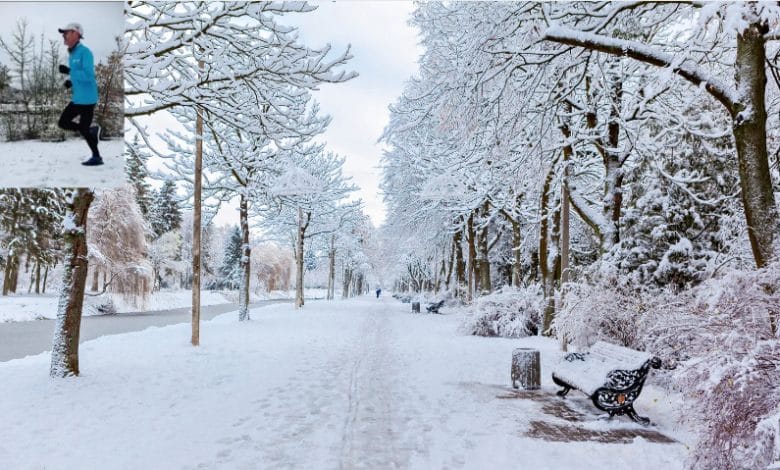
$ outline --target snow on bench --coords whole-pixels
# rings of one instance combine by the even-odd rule
[[[639,395],[650,368],[660,368],[660,360],[648,353],[602,342],[596,342],[587,353],[573,353],[565,355],[554,368],[552,376],[554,382],[564,388],[557,394],[563,398],[573,388],[580,390],[590,397],[596,407],[609,413],[609,417],[626,414],[634,421],[644,425],[650,424],[648,419],[637,415],[633,407],[633,403]]]

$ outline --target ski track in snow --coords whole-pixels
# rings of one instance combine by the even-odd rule
[[[0,187],[78,187],[101,188],[116,187],[125,183],[126,179],[124,171],[124,140],[100,141],[99,149],[104,161],[104,165],[93,167],[86,167],[80,164],[90,157],[90,151],[85,141],[79,138],[71,138],[63,142],[20,141],[12,142],[0,142]]]
[[[586,442],[551,442],[525,437],[531,419],[546,419],[537,401],[500,398],[512,392],[509,375],[512,348],[523,345],[542,349],[543,391],[552,396],[555,390],[546,372],[560,354],[554,341],[543,338],[515,340],[463,336],[457,333],[458,319],[453,316],[408,314],[409,306],[389,298],[309,302],[299,311],[286,304],[253,309],[251,322],[238,323],[235,311],[201,324],[201,347],[191,348],[187,323],[92,340],[81,345],[81,378],[52,380],[48,376],[48,353],[0,364],[0,468],[27,469],[51,468],[280,469],[452,469],[517,468],[518,464],[538,469],[618,467],[680,469],[686,452],[682,444],[656,444],[639,439],[624,445]],[[649,389],[639,402],[640,410],[670,431],[663,412],[640,407],[654,406]],[[588,427],[629,428],[637,426],[620,419],[611,423],[589,422]],[[570,405],[587,410],[587,398],[566,400]]]

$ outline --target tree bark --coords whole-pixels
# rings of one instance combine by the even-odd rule
[[[774,198],[768,160],[766,124],[767,117],[765,104],[766,70],[765,42],[763,35],[766,31],[766,25],[752,24],[737,36],[737,49],[735,73],[738,96],[742,97],[743,101],[737,102],[732,114],[734,135],[738,158],[742,200],[747,222],[748,234],[756,266],[763,267],[774,257],[774,236],[780,226],[777,209]]]
[[[44,270],[43,284],[42,289],[42,293],[44,293],[46,292],[46,288],[48,276],[49,266],[47,265]]]
[[[9,255],[6,261],[2,294],[4,296],[8,295],[11,291],[12,287],[12,280],[14,275],[15,269],[15,265],[18,261],[16,255]]]
[[[481,214],[485,222],[483,227],[479,230],[478,241],[479,275],[480,295],[487,295],[492,291],[491,274],[491,269],[489,257],[489,226],[488,221],[489,204],[486,200],[481,210]]]
[[[304,289],[303,285],[304,279],[304,248],[305,234],[309,223],[310,213],[306,213],[306,217],[304,220],[304,213],[301,207],[298,211],[299,222],[298,226],[295,252],[296,258],[296,289],[295,308],[301,308],[304,304]]]
[[[456,296],[461,299],[463,295],[463,288],[466,283],[465,265],[463,257],[462,242],[462,238],[463,234],[462,230],[458,230],[453,237],[453,244],[456,287]]]
[[[561,188],[561,235],[560,242],[561,264],[561,270],[560,285],[562,286],[568,281],[569,275],[570,222],[569,188],[570,164],[573,153],[573,148],[570,143],[563,147],[563,176]],[[566,142],[569,142],[572,133],[569,124],[569,117],[572,111],[571,103],[567,103],[561,125],[561,131]]]
[[[539,251],[538,258],[542,281],[544,297],[547,301],[543,317],[542,334],[549,334],[551,325],[554,315],[554,294],[550,289],[550,280],[552,275],[549,263],[549,221],[550,217],[549,210],[549,198],[554,172],[554,168],[558,161],[553,161],[544,182],[541,195],[540,206],[540,218]]]
[[[244,321],[251,320],[248,309],[249,303],[250,279],[251,272],[250,271],[251,249],[249,243],[248,203],[245,195],[241,193],[240,198],[239,210],[242,241],[242,246],[241,250],[242,256],[240,261],[241,275],[241,290],[239,296],[239,321]]]
[[[196,144],[194,178],[193,211],[192,268],[192,326],[191,343],[194,347],[199,345],[200,309],[201,267],[201,217],[202,167],[203,141],[203,113],[201,107],[196,107],[197,112],[196,123]],[[198,65],[203,68],[203,63],[201,60]]]
[[[63,235],[68,255],[63,276],[63,285],[60,295],[51,357],[50,376],[58,377],[78,376],[80,372],[78,350],[83,301],[88,268],[88,256],[86,235],[87,231],[87,216],[90,205],[94,198],[94,192],[85,188],[77,188],[67,206]]]
[[[36,261],[35,276],[35,292],[36,294],[40,294],[41,276],[41,263],[39,260],[37,263]]]
[[[476,263],[475,233],[473,225],[473,214],[472,212],[466,222],[468,250],[468,280],[467,301],[470,302],[473,298],[475,291],[476,276],[475,276],[477,268]]]
[[[96,264],[93,268],[93,275],[91,289],[92,292],[97,292],[99,289],[99,270],[97,265]]]
[[[335,280],[335,257],[336,253],[335,244],[335,235],[331,235],[330,246],[328,251],[329,263],[327,292],[326,299],[329,300],[334,300]]]
[[[349,297],[349,293],[352,277],[352,271],[350,267],[345,267],[344,274],[343,278],[342,299],[346,299]]]

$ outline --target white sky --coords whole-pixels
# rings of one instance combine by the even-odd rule
[[[43,33],[45,47],[48,47],[48,40],[56,40],[61,46],[61,55],[63,62],[67,60],[67,49],[62,40],[62,35],[56,30],[72,22],[80,23],[84,31],[83,44],[90,48],[97,63],[105,60],[116,47],[114,38],[124,33],[124,6],[122,1],[102,2],[8,2],[0,1],[0,37],[6,42],[12,42],[17,22],[20,18],[26,18],[28,25],[28,33],[34,37],[36,50],[40,50],[40,40]],[[13,70],[6,52],[0,47],[0,62]]]
[[[312,2],[319,7],[315,12],[291,17],[289,24],[300,26],[300,37],[306,45],[317,47],[330,43],[336,51],[342,51],[350,43],[354,58],[350,60],[348,69],[357,71],[360,76],[346,83],[324,86],[315,95],[323,112],[332,115],[333,121],[323,137],[331,150],[346,157],[345,171],[361,189],[358,195],[365,201],[365,209],[376,227],[384,222],[385,211],[379,191],[380,171],[378,167],[383,146],[376,143],[389,119],[388,107],[401,93],[404,82],[417,72],[417,60],[421,52],[417,44],[417,30],[406,23],[415,5],[410,1],[340,1],[336,2]]]
[[[327,148],[345,157],[345,174],[352,177],[355,184],[361,188],[354,197],[363,199],[367,213],[376,227],[384,222],[385,210],[379,190],[381,172],[379,167],[383,146],[376,143],[389,119],[388,105],[394,102],[401,92],[405,81],[417,72],[417,61],[420,51],[417,45],[417,30],[406,23],[414,7],[412,1],[340,1],[336,2],[310,2],[319,8],[312,13],[294,14],[282,19],[282,23],[299,27],[301,41],[308,46],[318,48],[330,43],[333,47],[333,54],[342,52],[350,44],[353,57],[344,69],[357,71],[360,76],[345,83],[324,85],[314,95],[321,106],[321,112],[333,116],[328,130],[318,140],[327,142]],[[238,211],[236,203],[223,206],[215,219],[216,225],[238,224]],[[167,127],[180,128],[171,116],[160,113],[152,118],[143,118],[139,121],[161,130]],[[154,145],[162,142],[153,137]],[[164,145],[159,145],[159,150],[164,151]],[[153,164],[151,169],[160,169]]]

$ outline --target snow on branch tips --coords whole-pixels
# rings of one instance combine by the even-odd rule
[[[269,189],[269,194],[280,197],[286,196],[307,195],[316,194],[322,192],[322,184],[315,176],[303,169],[298,167],[288,167],[285,171],[274,183]]]

